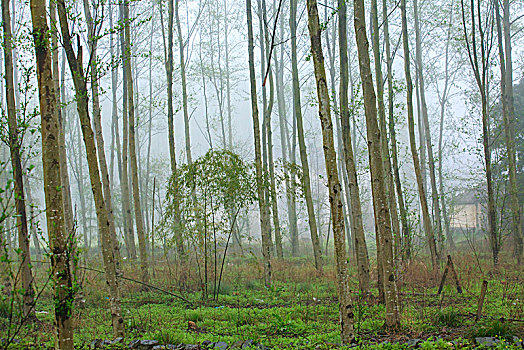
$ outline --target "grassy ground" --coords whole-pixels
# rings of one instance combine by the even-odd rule
[[[197,344],[206,340],[233,343],[239,340],[251,339],[272,348],[284,348],[290,346],[305,348],[332,348],[340,341],[336,293],[332,266],[328,265],[324,276],[318,276],[308,260],[302,259],[274,263],[274,284],[269,290],[262,285],[261,268],[255,260],[241,259],[229,262],[217,299],[213,300],[212,286],[208,299],[204,300],[199,290],[198,273],[192,268],[185,272],[171,265],[161,264],[156,266],[152,284],[168,292],[183,296],[189,303],[157,290],[146,290],[132,281],[122,281],[122,302],[127,342],[134,339],[153,339],[165,344]],[[472,347],[474,337],[496,336],[510,341],[499,343],[498,348],[512,347],[512,336],[524,337],[524,286],[521,267],[501,266],[497,271],[481,266],[468,257],[455,258],[455,263],[464,292],[458,295],[450,278],[441,297],[436,296],[439,276],[434,277],[421,262],[415,262],[401,271],[399,283],[402,306],[401,314],[402,331],[390,334],[383,329],[384,306],[378,303],[376,297],[365,300],[359,299],[357,281],[351,280],[355,303],[355,329],[362,346],[387,349],[406,348],[408,339],[423,339],[422,348],[450,349],[454,347],[450,340],[458,341],[464,348]],[[78,298],[73,317],[75,321],[75,342],[79,348],[87,348],[93,339],[112,339],[109,301],[102,275],[92,271],[81,270],[80,277],[84,293]],[[47,287],[39,297],[37,309],[38,322],[23,327],[17,337],[21,342],[12,348],[34,348],[38,345],[51,346],[53,331],[52,291]],[[482,279],[489,281],[482,319],[477,323],[474,319]],[[8,322],[6,304],[0,310],[0,337],[6,337]],[[126,277],[140,276],[131,263],[124,266]],[[45,280],[45,267],[40,267],[37,277],[41,288]]]

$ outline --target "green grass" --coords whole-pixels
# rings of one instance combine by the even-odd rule
[[[139,287],[131,282],[124,282],[122,286],[122,307],[127,343],[133,339],[154,339],[164,343],[177,344],[181,343],[196,344],[205,341],[224,341],[231,344],[239,340],[251,340],[279,350],[293,344],[305,349],[330,349],[333,343],[340,343],[340,331],[338,323],[338,308],[332,266],[326,267],[326,276],[318,277],[310,270],[302,271],[301,260],[276,270],[274,283],[271,288],[266,288],[251,266],[243,271],[240,267],[227,270],[216,302],[210,297],[205,302],[199,290],[179,291],[167,276],[167,271],[158,268],[153,284],[190,300],[193,305],[189,305],[171,295],[155,291],[140,291]],[[509,337],[514,335],[522,337],[522,325],[496,319],[522,319],[524,287],[517,280],[508,287],[510,278],[504,275],[504,280],[495,278],[490,282],[483,313],[486,317],[476,324],[470,314],[475,313],[480,286],[479,278],[463,279],[464,295],[457,295],[454,289],[447,287],[442,298],[435,295],[436,288],[413,284],[403,286],[401,318],[402,326],[397,342],[383,330],[385,308],[374,299],[364,301],[354,294],[355,329],[362,349],[408,349],[404,343],[407,339],[422,338],[421,349],[452,349],[454,345],[449,340],[458,341],[459,348],[472,348],[474,337],[486,336]],[[84,285],[85,308],[76,307],[73,317],[75,324],[75,343],[78,348],[87,348],[93,339],[112,339],[112,334],[108,295],[101,275],[88,275]],[[51,346],[53,318],[51,290],[45,290],[38,302],[38,324],[24,327],[18,337],[22,343],[11,348],[34,348],[38,345]],[[0,338],[5,337],[5,318],[0,313]],[[188,329],[189,320],[198,326],[197,332]],[[357,291],[357,281],[351,280],[351,289]],[[513,346],[505,341],[500,349]],[[126,271],[126,276],[133,276],[132,271]]]

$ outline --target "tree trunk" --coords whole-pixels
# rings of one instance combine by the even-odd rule
[[[136,135],[135,111],[134,102],[134,90],[131,66],[130,24],[129,9],[129,2],[124,0],[123,8],[125,29],[124,27],[124,50],[125,54],[123,58],[124,62],[124,70],[126,71],[127,87],[127,100],[129,128],[129,142],[128,144],[130,157],[131,173],[133,200],[136,228],[139,245],[141,274],[141,281],[144,283],[149,283],[148,259],[147,254],[145,234],[144,223],[140,198],[138,171],[137,158]]]
[[[485,45],[491,45],[490,41],[485,36],[485,29],[482,25],[482,18],[480,2],[477,2],[477,14],[475,14],[475,4],[474,0],[470,1],[470,17],[471,33],[467,32],[466,15],[464,5],[464,0],[461,0],[462,22],[468,56],[480,94],[481,100],[482,128],[482,140],[484,151],[484,156],[486,179],[489,234],[492,253],[492,257],[494,265],[498,265],[498,256],[501,245],[501,238],[498,230],[492,175],[491,152],[489,128],[489,110],[488,98],[489,72],[488,51]],[[480,48],[480,63],[477,42],[477,31],[479,32]]]
[[[302,169],[302,183],[308,216],[308,221],[313,248],[316,269],[321,273],[323,270],[323,265],[319,239],[317,231],[317,222],[315,216],[314,208],[311,189],[311,185],[309,165],[305,139],[305,135],[302,116],[300,92],[300,83],[298,73],[297,50],[296,38],[297,34],[296,25],[297,27],[297,0],[291,0],[290,19],[291,41],[291,57],[292,73],[293,95],[293,111],[296,122],[300,156]]]
[[[120,337],[124,335],[123,323],[123,319],[121,315],[120,292],[117,277],[117,264],[111,237],[110,229],[111,229],[110,219],[104,197],[95,143],[95,139],[89,115],[88,95],[86,81],[82,65],[82,49],[80,45],[76,55],[73,49],[69,29],[65,4],[63,0],[58,0],[57,5],[61,31],[65,51],[71,72],[76,93],[77,108],[84,140],[91,183],[102,244],[102,253],[103,257],[106,281],[109,287],[113,332],[114,337]]]
[[[329,198],[333,228],[335,247],[336,273],[342,343],[348,346],[354,339],[353,327],[354,317],[348,282],[348,272],[345,242],[344,222],[342,208],[341,187],[338,174],[333,133],[333,126],[330,113],[330,105],[321,40],[321,34],[317,4],[317,0],[307,0],[308,26],[311,42],[311,51],[313,59],[319,106],[319,114],[322,130],[325,163],[328,180]]]
[[[83,5],[88,27],[88,39],[90,62],[91,65],[90,70],[92,100],[93,122],[95,130],[97,152],[98,154],[105,204],[109,222],[109,231],[113,257],[116,265],[117,273],[120,273],[120,264],[121,258],[119,244],[116,233],[115,223],[112,205],[112,197],[109,179],[109,175],[105,153],[102,125],[100,101],[99,100],[99,94],[97,46],[97,37],[100,33],[95,33],[93,20],[92,18],[88,0],[83,0]]]
[[[52,66],[54,83],[59,120],[60,125],[59,142],[61,177],[64,205],[64,222],[66,231],[68,235],[72,235],[74,243],[75,238],[74,237],[75,233],[73,213],[69,177],[67,165],[67,156],[65,142],[65,122],[61,98],[61,90],[59,82],[58,53],[58,41],[56,28],[52,28],[51,39],[52,61]],[[56,2],[52,0],[49,4],[50,23],[52,27],[57,26],[56,13]],[[76,269],[76,267],[73,263],[72,269]]]
[[[391,142],[391,150],[392,170],[394,175],[395,185],[402,229],[401,239],[402,243],[396,249],[402,251],[401,255],[407,259],[410,259],[411,255],[411,248],[409,226],[401,182],[399,169],[397,148],[394,113],[394,100],[392,62],[391,49],[390,44],[388,18],[388,13],[386,0],[383,0],[382,5],[384,28],[384,36],[386,51],[387,71],[388,93],[388,117],[389,131]]]
[[[6,93],[8,126],[9,145],[14,183],[14,193],[16,212],[16,222],[18,230],[20,273],[22,282],[23,296],[23,316],[31,319],[35,317],[34,308],[34,298],[33,277],[31,267],[31,259],[29,243],[29,237],[24,190],[23,175],[20,150],[22,141],[19,137],[18,132],[18,126],[15,101],[12,46],[13,42],[13,37],[11,29],[11,17],[9,0],[2,0],[2,17],[4,50],[4,65],[5,69],[4,73]]]
[[[177,170],[176,155],[176,146],[174,137],[173,104],[173,40],[174,6],[174,0],[168,0],[168,37],[165,70],[166,68],[167,88],[167,108],[168,130],[168,134],[171,165],[171,175],[175,175]],[[178,256],[183,257],[185,255],[181,227],[179,226],[180,220],[180,212],[177,198],[175,198],[174,214],[175,224],[176,228],[174,232],[175,242]]]
[[[359,286],[362,293],[366,297],[369,293],[369,285],[370,281],[369,270],[369,260],[362,218],[362,214],[359,189],[351,135],[349,116],[348,88],[349,80],[348,73],[349,67],[348,63],[347,16],[347,8],[345,0],[338,0],[339,12],[339,21],[338,25],[339,33],[340,73],[340,88],[339,92],[340,100],[340,115],[344,155],[344,159],[346,168],[349,187],[352,231],[355,245],[355,250],[359,279]]]
[[[129,138],[128,99],[128,73],[124,62],[122,62],[123,74],[123,92],[122,101],[123,105],[122,114],[122,167],[122,176],[121,183],[123,200],[122,201],[124,213],[125,226],[127,227],[127,239],[131,250],[129,252],[132,260],[135,260],[137,256],[132,213],[131,212],[131,199],[129,181],[129,160],[128,156],[129,152]],[[122,57],[126,57],[125,31],[121,29],[120,41],[120,45]],[[121,2],[120,7],[120,19],[121,23],[126,23],[124,17],[124,6]]]
[[[499,2],[495,5],[500,64],[501,76],[501,93],[502,107],[508,164],[509,181],[510,189],[510,204],[512,216],[512,229],[514,241],[514,255],[517,259],[517,264],[521,264],[523,246],[519,199],[518,195],[516,165],[515,144],[515,122],[513,98],[512,59],[511,54],[511,42],[510,21],[509,17],[510,9],[510,5],[509,0],[504,0],[503,9],[503,31],[501,27],[500,18]],[[503,43],[502,36],[504,36],[504,45]]]
[[[436,179],[435,164],[431,139],[428,114],[425,95],[425,89],[424,74],[422,56],[422,41],[420,31],[418,4],[418,0],[414,0],[413,2],[416,43],[416,59],[419,78],[419,86],[422,117],[422,123],[424,127],[425,140],[429,163],[429,171],[431,186],[434,218],[436,229],[436,236],[439,243],[439,247],[437,257],[439,257],[442,253],[443,243],[441,217],[439,196]]]
[[[258,111],[256,88],[256,79],[254,65],[254,48],[251,0],[246,0],[247,25],[248,29],[248,46],[249,64],[250,86],[251,101],[253,125],[254,136],[255,158],[256,181],[259,206],[262,241],[262,251],[264,267],[264,278],[266,287],[270,287],[272,278],[271,273],[271,262],[270,258],[271,246],[271,236],[268,207],[265,198],[264,189],[261,153],[260,130]]]
[[[439,270],[438,260],[435,239],[431,222],[423,180],[421,172],[420,163],[416,145],[414,125],[413,104],[413,87],[411,78],[409,56],[408,32],[407,27],[406,4],[406,0],[401,0],[402,22],[402,29],[404,56],[404,66],[407,88],[407,100],[408,122],[410,145],[413,161],[418,189],[419,197],[422,209],[424,229],[427,238],[431,256],[432,266],[435,272]]]
[[[358,53],[360,73],[363,92],[367,131],[367,138],[369,153],[369,161],[371,173],[372,192],[375,218],[382,247],[382,266],[384,278],[384,287],[386,310],[386,327],[390,329],[398,329],[400,326],[399,305],[396,281],[390,215],[386,190],[383,156],[383,144],[377,118],[377,102],[374,90],[369,53],[369,45],[366,34],[364,0],[354,0],[354,23]]]
[[[181,30],[181,25],[179,15],[179,5],[180,1],[176,0],[174,6],[174,11],[177,29],[179,50],[180,64],[180,68],[182,91],[182,103],[184,122],[185,144],[185,149],[187,161],[190,166],[192,163],[191,145],[190,134],[189,116],[188,109],[187,86],[186,77],[186,66],[184,50],[185,50],[185,42],[184,42]]]
[[[56,94],[53,81],[51,52],[47,38],[49,30],[47,22],[47,12],[45,0],[31,0],[30,4],[36,57],[41,121],[42,154],[46,216],[53,274],[55,293],[54,298],[56,338],[55,349],[66,350],[73,350],[73,335],[72,308],[74,300],[73,289],[73,278],[71,274],[69,256],[71,244],[70,238],[65,231],[64,224],[63,193],[61,189],[60,161],[58,140],[60,130]]]

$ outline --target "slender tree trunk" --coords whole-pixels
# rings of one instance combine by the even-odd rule
[[[382,70],[382,63],[380,49],[378,11],[377,0],[372,0],[371,8],[372,26],[372,47],[374,55],[374,65],[376,77],[378,114],[382,148],[384,168],[385,172],[385,185],[388,202],[390,209],[390,213],[393,235],[393,250],[395,259],[399,257],[400,235],[400,226],[397,208],[397,202],[395,196],[395,190],[392,172],[392,168],[387,136],[386,116],[384,98],[384,86]]]
[[[129,226],[129,222],[131,221],[129,207],[129,188],[127,183],[124,184],[122,160],[122,152],[120,140],[118,117],[117,94],[117,90],[118,72],[116,64],[112,64],[111,72],[112,111],[112,134],[114,134],[114,139],[111,140],[116,146],[116,157],[121,193],[122,219],[123,236],[128,258],[132,260],[136,260],[136,248],[134,244],[133,231],[132,227]],[[114,46],[113,31],[110,34],[110,52],[111,60],[113,63],[115,59],[114,50]],[[110,28],[114,29],[113,20],[112,3],[109,7]],[[111,156],[110,184],[113,179],[113,154]],[[126,105],[125,100],[123,105]]]
[[[228,149],[233,151],[232,120],[231,92],[231,85],[230,81],[231,79],[231,75],[229,57],[229,44],[228,40],[229,36],[229,22],[228,18],[229,16],[228,5],[228,1],[224,0],[224,7],[225,25],[224,29],[225,51],[225,58],[226,92],[227,109],[228,125]]]
[[[84,188],[84,180],[82,155],[82,151],[81,128],[80,121],[78,121],[77,142],[78,151],[78,155],[75,157],[77,161],[75,162],[77,177],[77,186],[80,205],[81,216],[83,232],[84,244],[85,255],[87,256],[89,252],[90,246],[90,241],[88,238],[88,221],[86,201],[85,197]]]
[[[344,159],[346,168],[349,187],[352,231],[355,245],[355,250],[359,279],[359,286],[362,293],[365,296],[369,294],[369,285],[370,281],[369,270],[369,260],[362,218],[362,214],[357,174],[352,143],[351,132],[349,118],[348,86],[349,82],[348,71],[349,71],[348,60],[347,19],[347,8],[345,0],[338,0],[339,12],[339,37],[340,71],[340,88],[339,92],[340,100],[340,115],[344,155]]]
[[[184,54],[185,47],[185,43],[183,39],[180,19],[179,14],[179,5],[180,1],[176,0],[174,6],[174,10],[175,18],[177,29],[179,50],[180,66],[181,81],[182,89],[182,105],[184,121],[185,145],[185,149],[187,161],[190,166],[192,163],[191,145],[190,134],[189,116],[188,109],[187,85],[186,78],[186,71],[185,52]]]
[[[512,216],[512,229],[514,241],[514,255],[517,259],[517,264],[521,264],[523,245],[520,208],[518,196],[515,147],[515,122],[513,98],[512,59],[511,54],[511,40],[510,21],[509,17],[510,11],[510,5],[509,0],[504,0],[503,9],[503,31],[501,27],[499,4],[497,1],[495,6],[498,40],[500,64],[501,76],[501,96],[507,154],[510,192],[510,204]],[[502,38],[504,35],[504,45]]]
[[[53,81],[51,52],[47,38],[49,30],[47,22],[47,12],[45,0],[31,0],[30,4],[36,57],[41,121],[42,154],[46,216],[51,257],[55,290],[54,300],[55,318],[55,349],[66,350],[73,350],[73,338],[72,307],[74,299],[73,290],[73,278],[71,274],[69,256],[71,244],[69,237],[64,227],[63,193],[61,189],[60,161],[58,140],[60,127],[57,106],[56,94]]]
[[[485,38],[485,29],[482,25],[482,18],[480,0],[477,4],[477,9],[475,12],[475,4],[474,0],[470,0],[470,16],[469,23],[471,26],[471,34],[467,30],[466,14],[464,6],[464,0],[461,0],[462,23],[468,56],[480,94],[481,102],[482,126],[482,140],[484,151],[484,157],[486,178],[489,234],[492,253],[492,257],[494,265],[498,265],[498,256],[501,245],[501,239],[498,229],[492,175],[491,152],[489,126],[488,95],[489,75],[489,59],[487,46],[491,45],[490,41]],[[479,60],[479,49],[477,43],[477,30],[480,42],[480,63]]]
[[[436,245],[427,202],[426,194],[422,177],[419,158],[416,145],[414,127],[413,104],[413,87],[411,77],[409,55],[408,32],[407,27],[406,4],[406,0],[401,0],[402,22],[402,28],[404,55],[405,56],[404,65],[407,88],[407,98],[408,124],[410,144],[418,189],[419,197],[422,209],[424,228],[430,251],[433,270],[438,272],[439,268]]]
[[[330,103],[322,50],[320,25],[317,4],[317,0],[307,0],[308,26],[311,42],[311,51],[313,58],[315,76],[319,106],[319,115],[322,128],[323,144],[326,170],[328,179],[329,198],[333,228],[335,247],[337,290],[339,305],[339,313],[341,329],[342,343],[346,345],[350,344],[354,339],[353,326],[354,318],[352,301],[349,294],[347,258],[345,244],[344,223],[343,219],[341,189],[337,168],[336,156],[333,133],[333,126],[330,113]]]
[[[93,122],[95,130],[97,152],[99,160],[100,173],[102,180],[104,199],[109,222],[109,231],[113,257],[118,274],[120,270],[120,264],[121,258],[119,244],[117,237],[112,205],[112,197],[105,151],[102,126],[101,111],[99,97],[98,66],[97,49],[98,43],[96,38],[98,34],[95,31],[88,0],[83,0],[84,10],[87,22],[89,39],[88,41],[91,60],[90,75],[91,80],[92,102]]]
[[[393,255],[393,247],[390,216],[386,188],[386,177],[384,172],[383,151],[383,144],[377,118],[377,102],[374,89],[369,54],[369,45],[366,34],[364,0],[354,0],[354,21],[361,79],[364,99],[364,104],[366,117],[367,135],[369,154],[374,212],[376,216],[376,221],[382,247],[382,266],[384,278],[384,287],[386,310],[385,326],[390,329],[396,329],[400,328],[399,304],[395,271],[395,263]]]
[[[445,53],[445,61],[444,86],[440,100],[440,122],[438,148],[438,167],[439,189],[441,201],[442,215],[444,222],[445,235],[451,250],[455,250],[455,245],[450,227],[450,219],[448,216],[445,195],[443,175],[443,141],[444,121],[446,109],[446,105],[448,101],[448,95],[450,86],[449,63],[450,65],[449,52],[449,48],[452,38],[453,9],[454,1],[452,1],[450,7],[450,14],[446,38]]]
[[[254,49],[252,11],[251,0],[246,0],[247,25],[248,29],[248,47],[251,101],[254,136],[255,156],[256,183],[260,214],[260,218],[262,241],[262,252],[264,264],[264,278],[266,287],[271,286],[271,258],[270,260],[271,246],[270,227],[268,206],[265,200],[261,154],[260,129],[258,111],[256,88],[256,79],[254,65]]]
[[[286,200],[288,216],[288,228],[290,236],[292,257],[298,255],[296,248],[298,244],[298,231],[295,196],[292,181],[292,170],[287,166],[288,162],[288,156],[289,148],[288,141],[289,137],[288,135],[287,120],[286,116],[287,112],[284,88],[284,50],[281,45],[279,52],[279,56],[275,55],[276,79],[276,90],[278,107],[279,123],[281,149],[284,166],[285,180]],[[280,20],[280,35],[282,39],[285,35],[284,30],[284,21]]]
[[[35,214],[33,201],[31,187],[27,174],[24,174],[24,188],[27,199],[26,201],[26,205],[28,209],[29,215],[30,230],[30,234],[33,240],[33,244],[36,252],[35,259],[38,262],[33,265],[37,266],[41,266],[39,262],[42,258],[41,248],[37,230],[37,227],[35,223],[36,217],[35,219]]]
[[[123,319],[121,315],[120,292],[117,277],[117,265],[116,258],[114,254],[114,246],[112,243],[110,218],[103,193],[102,185],[95,143],[95,137],[91,125],[89,114],[88,95],[86,81],[83,70],[82,61],[82,50],[79,45],[77,56],[73,49],[71,41],[65,4],[63,0],[57,1],[58,13],[63,43],[71,72],[76,93],[77,109],[81,125],[85,146],[92,189],[102,244],[102,253],[103,257],[106,281],[109,287],[113,332],[114,337],[120,337],[124,335],[123,323]]]
[[[168,134],[171,165],[171,171],[172,175],[176,174],[177,167],[176,158],[176,151],[174,135],[174,127],[173,96],[173,50],[174,0],[168,0],[168,38],[166,52],[166,64],[165,64],[167,83],[167,108],[168,130]],[[181,228],[179,225],[181,219],[177,197],[175,198],[176,202],[174,208],[174,216],[176,228],[174,234],[177,253],[180,258],[185,254]]]
[[[31,319],[35,317],[34,308],[34,298],[33,277],[31,267],[31,260],[25,198],[24,191],[23,174],[21,160],[21,140],[18,134],[18,125],[16,113],[14,76],[13,71],[13,37],[11,29],[11,17],[9,0],[2,0],[2,14],[4,65],[5,69],[4,74],[6,92],[8,127],[9,144],[14,184],[14,193],[16,212],[16,223],[18,230],[20,273],[22,282],[23,296],[23,317],[27,317]]]
[[[305,139],[305,135],[302,116],[300,92],[300,83],[298,73],[297,50],[296,38],[297,34],[296,25],[297,27],[297,0],[291,0],[290,19],[291,43],[291,57],[292,73],[293,95],[293,107],[294,117],[296,121],[298,139],[302,170],[302,183],[308,216],[308,221],[313,248],[316,269],[321,272],[323,271],[323,265],[319,239],[317,231],[317,222],[315,217],[314,208],[311,190],[311,185],[309,165]]]
[[[393,83],[392,60],[389,33],[388,13],[386,0],[383,0],[382,5],[382,10],[384,26],[384,36],[386,51],[388,94],[388,121],[391,144],[391,153],[392,169],[394,176],[397,197],[399,208],[400,218],[402,229],[401,239],[402,243],[400,247],[396,247],[402,251],[402,256],[409,259],[411,255],[411,250],[409,226],[401,182],[399,169],[397,148],[394,113],[394,94]]]
[[[429,171],[431,186],[434,218],[436,229],[436,237],[438,241],[440,254],[437,255],[438,258],[442,252],[443,245],[442,226],[441,222],[440,203],[436,179],[435,164],[431,139],[428,114],[425,95],[425,86],[423,65],[422,58],[422,41],[420,31],[418,4],[418,0],[414,0],[413,2],[416,43],[416,56],[417,68],[419,76],[419,85],[420,97],[422,116],[422,120],[424,128],[425,139],[429,163]]]
[[[131,58],[130,29],[129,4],[127,0],[124,0],[123,8],[124,16],[124,34],[125,38],[124,43],[124,69],[126,72],[127,86],[127,98],[129,129],[129,143],[128,143],[130,158],[132,187],[133,193],[133,201],[136,227],[139,244],[140,257],[141,277],[142,282],[149,283],[148,261],[145,234],[144,223],[140,198],[138,171],[137,158],[136,133],[136,128],[137,124],[135,120],[134,91],[133,80],[131,66]]]
[[[129,138],[128,99],[128,73],[124,62],[122,62],[123,73],[122,104],[123,102],[122,117],[122,130],[122,177],[121,181],[122,187],[122,201],[124,213],[124,217],[127,229],[127,239],[129,244],[131,259],[135,260],[137,256],[132,213],[131,212],[131,199],[129,181],[129,160],[128,156],[129,152]],[[124,30],[121,30],[120,41],[120,45],[122,57],[126,57],[125,35]],[[124,11],[124,6],[121,2],[120,6],[120,21],[125,24]]]

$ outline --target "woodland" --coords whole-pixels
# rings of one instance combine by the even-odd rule
[[[522,349],[524,333],[523,217],[524,201],[524,1],[515,0],[1,0],[0,111],[0,349],[139,349],[143,350],[258,349]]]

